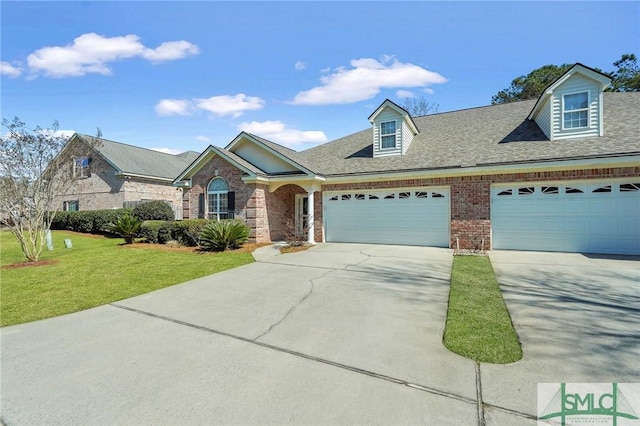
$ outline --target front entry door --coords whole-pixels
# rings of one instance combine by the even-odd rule
[[[295,199],[295,218],[296,234],[302,234],[306,228],[308,217],[308,196],[305,194],[296,194]]]

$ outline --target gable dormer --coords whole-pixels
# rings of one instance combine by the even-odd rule
[[[373,128],[373,158],[378,157],[404,155],[407,151],[414,137],[419,131],[409,113],[404,109],[391,101],[387,99],[381,104],[369,118]]]
[[[549,139],[553,140],[577,137],[603,136],[603,91],[611,82],[611,77],[578,63],[569,70],[548,87],[542,94],[535,105],[528,118],[534,120]]]

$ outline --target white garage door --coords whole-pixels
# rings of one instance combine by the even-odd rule
[[[494,249],[508,249],[623,254],[640,254],[640,178],[630,182],[617,183],[607,182],[599,182],[538,184],[523,184],[507,186],[498,185],[492,186],[491,207],[492,240]]]
[[[324,203],[324,217],[326,240],[330,242],[354,242],[449,247],[449,207],[450,201],[449,190],[445,188],[426,188],[422,189],[357,191],[333,193],[326,193]]]

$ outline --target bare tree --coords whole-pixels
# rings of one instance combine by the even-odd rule
[[[433,113],[437,113],[439,108],[439,104],[430,103],[426,100],[424,96],[418,98],[414,97],[408,97],[404,99],[402,107],[413,117],[427,115]]]
[[[30,261],[38,261],[44,246],[46,231],[50,229],[51,223],[61,204],[60,196],[66,194],[72,186],[78,166],[82,166],[81,158],[87,158],[92,149],[92,144],[99,143],[97,139],[88,144],[67,144],[69,138],[58,133],[58,123],[54,122],[51,128],[46,129],[39,127],[30,130],[17,116],[11,121],[3,119],[2,126],[7,129],[7,133],[0,137],[0,224],[7,226],[17,239],[26,258]]]

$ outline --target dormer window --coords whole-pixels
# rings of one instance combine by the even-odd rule
[[[390,121],[388,122],[382,122],[380,126],[381,142],[381,149],[385,149],[396,148],[396,121]]]
[[[563,129],[583,128],[588,127],[588,113],[589,107],[588,92],[579,92],[581,93],[568,94],[563,96]]]

